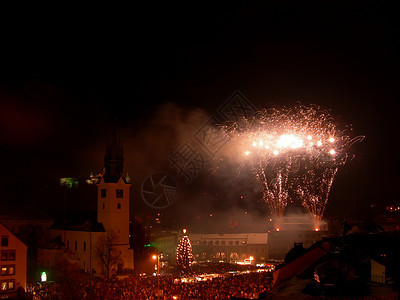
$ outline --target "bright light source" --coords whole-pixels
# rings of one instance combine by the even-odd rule
[[[318,141],[317,144],[317,146],[322,146],[322,142],[320,141]]]
[[[250,154],[249,150],[248,152],[247,150],[245,153],[246,156]]]
[[[276,142],[277,147],[280,148],[290,148],[294,149],[302,147],[303,143],[302,139],[292,134],[284,134],[286,135],[281,135]]]
[[[157,255],[153,255],[152,258],[154,260],[158,259],[157,258]]]
[[[334,155],[336,153],[334,149],[332,149],[328,152],[332,155]]]
[[[47,280],[47,276],[46,272],[42,272],[41,275],[41,280],[42,282],[46,282]]]
[[[274,150],[273,153],[274,155],[278,155],[279,153],[279,151],[278,150]]]
[[[332,136],[330,139],[329,137],[329,142],[333,143],[335,140]]]

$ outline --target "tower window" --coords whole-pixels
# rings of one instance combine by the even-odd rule
[[[121,189],[117,189],[116,192],[116,197],[119,198],[123,198],[123,190]]]
[[[121,203],[118,203],[117,205],[117,209],[121,209]]]
[[[101,198],[106,198],[107,192],[107,190],[105,189],[101,189]]]
[[[75,251],[77,251],[77,241],[75,241]]]
[[[104,202],[102,206],[103,210],[105,209],[105,204]]]
[[[86,250],[86,241],[84,241],[83,248],[85,252]]]

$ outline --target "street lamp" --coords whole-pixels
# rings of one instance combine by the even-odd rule
[[[159,255],[157,252],[157,255],[153,255],[152,258],[153,260],[157,260],[157,282],[158,286],[157,299],[160,299],[160,286],[159,269]]]

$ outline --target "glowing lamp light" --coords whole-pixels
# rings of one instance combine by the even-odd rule
[[[47,276],[46,272],[42,272],[41,275],[41,282],[46,282],[47,280]]]
[[[332,155],[334,155],[336,153],[334,149],[332,149],[328,152]]]
[[[322,146],[322,142],[320,141],[318,141],[317,144],[317,146]]]
[[[313,229],[317,232],[321,229],[318,228]]]
[[[157,258],[157,255],[153,255],[152,258],[154,260],[158,259]]]
[[[252,145],[254,147],[258,146],[257,145],[257,142],[253,142]]]
[[[308,135],[307,138],[310,142],[312,140],[312,136],[310,135]]]
[[[279,151],[275,150],[273,152],[274,155],[278,155],[279,153]]]
[[[329,137],[329,142],[332,143],[336,140],[332,137],[330,139]]]
[[[183,234],[186,234],[187,230],[185,229],[183,229]]]
[[[247,156],[251,153],[248,151],[246,151],[245,154]]]
[[[279,232],[281,230],[278,228],[275,230]]]

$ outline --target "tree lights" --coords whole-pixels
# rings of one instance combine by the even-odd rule
[[[183,229],[183,236],[180,240],[177,247],[176,256],[176,262],[178,267],[184,270],[185,270],[191,267],[193,260],[192,248],[190,240],[186,234],[186,229]]]

